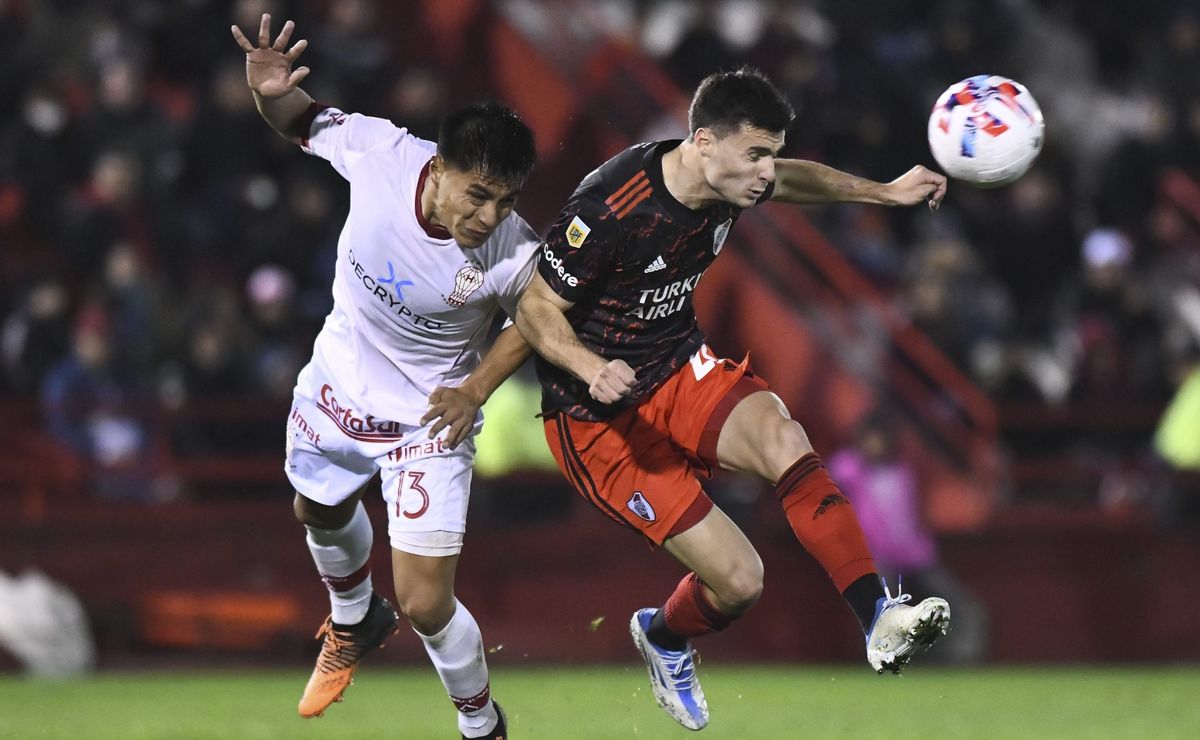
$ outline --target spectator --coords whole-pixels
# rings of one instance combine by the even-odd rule
[[[73,331],[71,353],[50,370],[43,381],[41,394],[45,426],[50,435],[66,449],[91,465],[93,493],[102,498],[147,500],[152,493],[143,457],[150,447],[145,422],[139,417],[138,398],[131,384],[116,373],[112,363],[113,351],[111,319],[100,304],[89,304],[78,314]]]
[[[0,332],[0,351],[8,385],[16,392],[22,394],[36,394],[39,382],[67,350],[69,330],[69,300],[66,288],[61,282],[53,279],[46,279],[35,284],[24,297],[20,306],[7,317]]]
[[[1174,515],[1185,521],[1200,521],[1200,350],[1194,347],[1173,367],[1177,389],[1158,426],[1154,438],[1154,447],[1157,454],[1176,475],[1172,490],[1174,498]]]
[[[1065,356],[1072,378],[1072,399],[1094,401],[1105,398],[1129,401],[1159,401],[1166,395],[1162,358],[1163,329],[1161,320],[1156,314],[1147,289],[1133,265],[1134,246],[1126,235],[1114,229],[1095,229],[1085,239],[1081,248],[1082,265],[1080,273],[1070,279],[1060,292],[1056,316],[1060,342],[1066,343]]]

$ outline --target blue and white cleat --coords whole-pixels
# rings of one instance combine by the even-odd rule
[[[684,727],[690,730],[701,730],[708,724],[709,715],[706,700],[696,675],[694,658],[696,654],[690,645],[683,651],[667,650],[652,643],[645,633],[658,609],[643,608],[634,613],[630,622],[631,635],[648,668],[652,689],[659,706]]]
[[[879,675],[888,670],[898,675],[913,656],[931,646],[938,638],[948,632],[950,619],[950,607],[944,599],[933,597],[927,598],[914,606],[905,605],[911,598],[911,594],[903,594],[900,586],[896,596],[892,597],[885,583],[885,596],[878,599],[874,619],[866,638],[867,658],[869,664]]]

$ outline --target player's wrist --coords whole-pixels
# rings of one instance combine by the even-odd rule
[[[483,406],[491,395],[491,391],[483,387],[477,383],[472,383],[469,378],[458,389],[472,404],[478,407]]]

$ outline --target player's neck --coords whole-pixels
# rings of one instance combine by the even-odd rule
[[[668,191],[679,203],[692,210],[701,210],[711,205],[720,198],[708,184],[703,172],[699,152],[690,140],[684,140],[679,146],[666,153],[662,158],[663,180]]]
[[[437,215],[435,207],[437,188],[428,175],[424,180],[420,195],[420,201],[419,205],[421,217],[432,226],[444,229],[445,225],[440,222]]]

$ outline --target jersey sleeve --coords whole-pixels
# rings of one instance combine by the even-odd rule
[[[575,303],[586,297],[594,285],[602,281],[618,262],[625,236],[612,217],[607,205],[585,191],[574,196],[561,213],[557,221],[548,231],[539,256],[537,268],[539,273],[554,292],[565,300]]]
[[[306,153],[326,159],[346,179],[350,179],[350,170],[356,161],[373,149],[394,144],[405,132],[388,120],[355,113],[347,114],[336,108],[314,105],[307,115],[311,116],[311,121],[307,128],[307,135],[301,139],[301,147]]]
[[[521,231],[523,239],[511,257],[505,261],[510,268],[501,277],[497,295],[497,301],[508,317],[507,326],[516,315],[518,303],[521,295],[532,279],[539,254],[538,248],[540,243],[533,229],[523,224]]]

